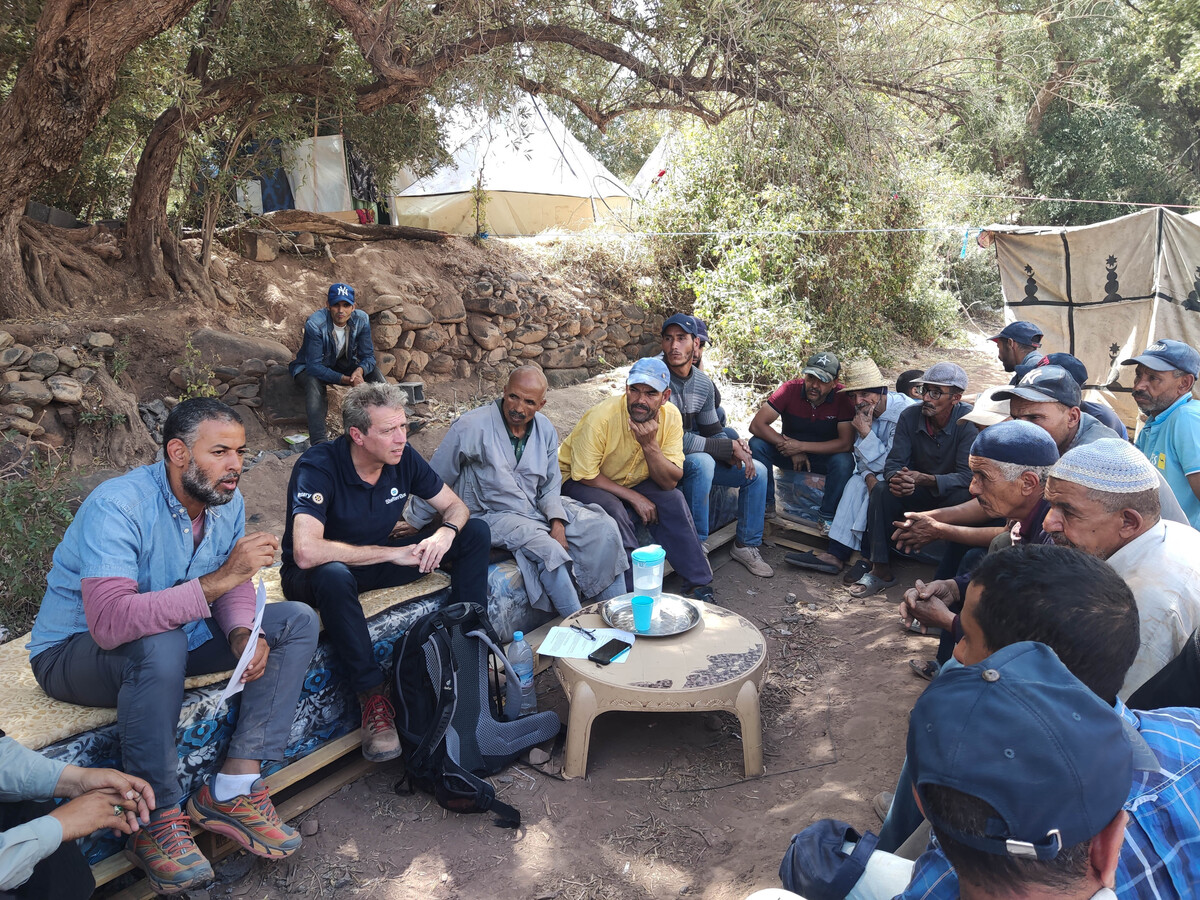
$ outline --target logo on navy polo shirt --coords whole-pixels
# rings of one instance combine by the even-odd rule
[[[384,500],[385,505],[389,505],[397,501],[405,498],[408,494],[402,494],[395,486],[390,489],[391,496]]]
[[[307,499],[311,499],[314,504],[319,505],[323,504],[324,499],[323,494],[319,493],[298,492],[296,495],[296,500],[299,501]]]

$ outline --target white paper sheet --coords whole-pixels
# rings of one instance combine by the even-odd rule
[[[257,645],[258,638],[261,633],[261,624],[266,600],[265,585],[260,575],[257,588],[255,617],[248,640],[229,681],[217,699],[217,709],[221,708],[230,698],[243,690],[244,686],[241,680],[243,673],[253,658]]]
[[[612,639],[620,639],[632,645],[636,639],[633,633],[613,628],[590,628],[594,641],[586,635],[567,627],[556,626],[551,629],[536,651],[542,655],[575,659],[586,659],[589,655]],[[620,656],[614,659],[614,663],[624,662],[628,657],[628,650]]]

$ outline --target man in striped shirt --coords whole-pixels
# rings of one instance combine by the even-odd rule
[[[679,487],[687,500],[701,543],[708,541],[710,522],[709,498],[713,484],[739,488],[737,535],[730,556],[758,577],[771,577],[774,571],[761,557],[767,484],[757,469],[746,441],[732,438],[723,429],[717,415],[715,386],[710,378],[694,365],[698,326],[694,317],[680,313],[665,320],[661,334],[663,357],[671,373],[670,400],[680,411],[683,421],[684,475]]]

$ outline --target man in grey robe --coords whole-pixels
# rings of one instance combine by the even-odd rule
[[[493,546],[513,552],[532,606],[565,616],[580,609],[582,600],[606,599],[625,592],[623,573],[629,565],[616,524],[601,508],[560,496],[561,476],[557,456],[559,439],[555,427],[539,411],[545,405],[547,382],[540,369],[528,365],[514,370],[500,399],[464,414],[451,426],[429,464],[468,506],[472,515],[483,519],[490,526]],[[416,498],[406,519],[417,528],[432,519],[433,509]]]

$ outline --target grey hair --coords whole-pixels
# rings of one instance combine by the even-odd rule
[[[189,450],[193,445],[200,425],[204,422],[213,420],[243,424],[241,417],[232,407],[217,399],[209,397],[200,397],[184,400],[171,410],[163,427],[162,436],[162,444],[164,451],[170,441],[179,438]]]
[[[1040,483],[1044,484],[1052,466],[1033,466],[1010,462],[1003,462],[984,457],[978,458],[985,459],[995,467],[1006,482],[1016,482],[1023,473],[1029,472],[1036,475]]]
[[[342,412],[343,428],[347,434],[352,427],[356,428],[363,434],[368,434],[371,422],[369,409],[379,407],[406,411],[407,393],[397,385],[381,383],[366,382],[350,389],[342,401]]]
[[[1161,501],[1158,488],[1151,488],[1143,491],[1131,492],[1112,492],[1100,491],[1093,488],[1085,488],[1087,499],[1100,505],[1107,513],[1115,514],[1125,509],[1131,509],[1137,512],[1151,524],[1156,523],[1161,516]]]

